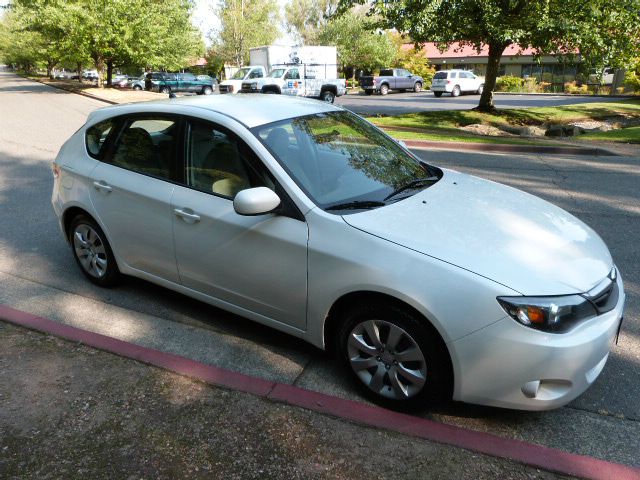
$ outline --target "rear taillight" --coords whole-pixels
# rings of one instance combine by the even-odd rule
[[[56,163],[53,163],[52,166],[52,170],[54,179],[55,179],[59,178],[61,169],[60,168]]]
[[[451,80],[447,80],[446,84],[447,82],[447,84],[451,84]]]

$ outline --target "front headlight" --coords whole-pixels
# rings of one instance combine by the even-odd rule
[[[569,295],[565,296],[543,297],[497,297],[498,301],[507,314],[523,325],[535,329],[553,333],[562,333],[566,332],[579,323],[596,316],[597,312],[595,306],[587,299],[579,295]]]

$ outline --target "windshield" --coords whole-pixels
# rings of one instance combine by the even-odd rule
[[[250,68],[242,68],[236,72],[231,78],[232,79],[239,80],[243,80],[250,70]]]
[[[269,76],[273,78],[278,78],[282,76],[285,73],[286,69],[284,68],[275,68],[277,69],[273,69],[270,73]]]
[[[341,210],[337,206],[345,205],[345,210],[367,203],[366,208],[376,207],[405,198],[430,185],[424,179],[436,180],[441,176],[441,171],[425,164],[404,149],[395,141],[361,118],[349,112],[331,112],[290,119],[254,128],[253,132],[269,149],[303,191],[321,208],[332,210]],[[406,187],[417,180],[422,180],[413,186]]]

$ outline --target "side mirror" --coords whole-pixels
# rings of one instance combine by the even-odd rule
[[[277,194],[267,187],[257,187],[243,190],[237,193],[233,201],[234,211],[240,215],[251,216],[266,214],[272,211],[280,205],[281,201]]]

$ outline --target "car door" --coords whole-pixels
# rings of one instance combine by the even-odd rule
[[[105,156],[105,161],[98,164],[91,174],[92,186],[90,196],[100,222],[105,228],[119,261],[136,270],[174,282],[179,282],[173,246],[172,218],[170,204],[178,169],[176,163],[176,141],[179,129],[179,123],[176,117],[156,114],[123,117],[115,144]]]
[[[241,190],[258,186],[266,186],[276,191],[286,203],[285,193],[278,190],[275,182],[259,159],[248,146],[229,130],[213,123],[193,120],[187,122],[185,156],[185,185],[176,186],[172,201],[173,224],[176,256],[181,281],[184,286],[260,315],[301,329],[305,329],[306,321],[308,228],[302,216],[270,213],[254,216],[237,215],[233,207],[233,197]]]

